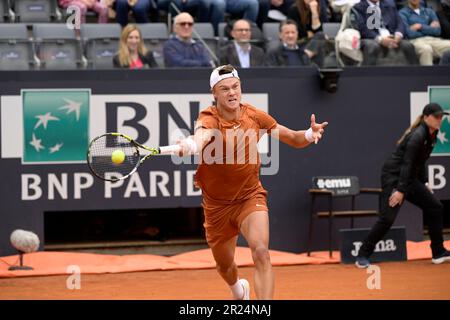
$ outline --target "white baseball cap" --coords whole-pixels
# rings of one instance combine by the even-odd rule
[[[240,79],[237,71],[235,68],[230,65],[223,65],[214,69],[211,74],[210,79],[210,87],[211,89],[219,82],[224,79],[234,77]],[[220,70],[227,66],[229,66],[233,68],[231,73],[225,73],[221,74]]]

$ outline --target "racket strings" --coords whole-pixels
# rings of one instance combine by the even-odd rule
[[[98,176],[103,179],[115,181],[127,175],[135,169],[139,162],[140,156],[137,147],[124,137],[111,135],[103,135],[91,143],[88,154],[88,163],[92,171]],[[114,163],[112,157],[113,152],[118,150],[122,151],[125,156],[123,162],[119,163]]]

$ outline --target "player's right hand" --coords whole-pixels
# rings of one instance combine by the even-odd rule
[[[187,138],[180,140],[179,139],[176,143],[181,147],[181,152],[180,150],[179,156],[184,156],[194,154],[197,152],[197,146],[192,138],[193,137],[187,137]]]

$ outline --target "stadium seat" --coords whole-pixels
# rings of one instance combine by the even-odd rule
[[[113,68],[113,57],[118,50],[121,32],[121,26],[118,24],[83,24],[81,27],[81,35],[85,48],[85,55],[88,60],[89,67],[96,69],[104,69]]]
[[[27,32],[27,28],[25,24],[0,24],[0,70],[26,70],[33,69],[35,65],[33,43],[29,38]]]
[[[332,255],[332,240],[333,222],[334,218],[351,218],[351,228],[354,228],[354,217],[370,217],[377,216],[381,209],[380,195],[382,190],[378,188],[360,188],[358,177],[354,176],[343,177],[341,176],[331,176],[329,177],[313,177],[313,187],[308,191],[311,197],[310,207],[311,213],[309,231],[307,255],[310,256],[313,233],[314,219],[324,218],[328,219],[329,255],[331,259]],[[377,200],[377,208],[368,210],[356,210],[356,198],[362,194],[376,196]],[[351,198],[350,210],[336,210],[335,205],[336,198]],[[327,200],[328,206],[325,210],[316,212],[316,203],[319,197]]]
[[[153,52],[155,60],[160,67],[164,67],[163,46],[164,42],[168,39],[168,29],[166,23],[148,23],[144,24],[139,24],[139,28],[141,29],[143,39],[145,44],[147,48]]]
[[[214,36],[214,31],[213,27],[211,23],[195,23],[194,28],[194,29],[208,46],[217,58],[218,52],[218,38]],[[193,36],[195,38],[193,39],[198,39],[194,32]]]
[[[76,38],[74,30],[67,28],[65,24],[33,24],[33,34],[37,56],[41,62],[41,69],[77,69],[83,67],[82,48],[80,40]]]
[[[10,0],[8,1],[13,2],[12,6],[14,10],[16,18],[16,21],[24,23],[30,23],[49,22],[56,21],[60,20],[60,14],[57,8],[56,0]]]
[[[225,30],[227,23],[225,22],[220,22],[218,28],[218,32],[219,40],[218,38],[219,43],[219,47],[225,46],[229,39],[228,38],[225,34]]]
[[[276,22],[268,22],[263,24],[263,31],[262,29],[264,39],[266,43],[266,46],[267,50],[270,50],[277,47],[280,43],[279,34],[279,27],[280,23]]]
[[[326,22],[328,23],[323,23],[322,27],[325,34],[326,35],[331,39],[334,39],[336,36],[340,28],[341,24],[342,23],[330,22]]]
[[[7,0],[0,0],[0,23],[4,22],[8,19],[9,15],[9,1]]]

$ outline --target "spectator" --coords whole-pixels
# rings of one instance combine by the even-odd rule
[[[153,55],[152,51],[147,50],[142,39],[141,30],[135,25],[129,24],[122,31],[118,53],[113,58],[113,63],[114,67],[119,68],[138,69],[158,67]]]
[[[224,0],[209,0],[210,5],[209,9],[210,15],[208,22],[209,21],[212,23],[216,37],[218,34],[218,24],[224,21],[225,10],[226,8],[226,1]]]
[[[412,65],[418,64],[418,60],[413,45],[405,39],[404,41],[405,26],[397,11],[396,6],[393,2],[374,0],[362,0],[357,4],[353,8],[356,13],[356,21],[361,37],[361,43],[364,59],[363,64],[368,65],[376,65],[380,52],[393,49],[402,51],[408,63]],[[376,24],[377,20],[373,18],[375,11],[380,18],[379,25]],[[369,21],[373,22],[373,25],[368,24]]]
[[[263,49],[250,44],[251,34],[251,25],[247,20],[241,19],[234,22],[231,31],[231,35],[234,40],[232,41],[220,50],[220,64],[222,65],[229,64],[243,68],[246,68],[264,65],[265,59],[265,55]]]
[[[75,6],[80,9],[81,17],[80,16],[81,23],[86,23],[86,16],[87,10],[91,10],[95,11],[98,15],[98,23],[108,23],[108,8],[106,4],[99,0],[59,0],[59,4],[62,8],[66,9],[70,6]]]
[[[149,21],[148,13],[150,9],[150,0],[115,0],[113,7],[116,12],[116,21],[124,27],[128,24],[128,16],[130,9],[133,13],[136,23],[148,23]]]
[[[287,20],[280,22],[280,34],[281,44],[276,48],[268,52],[267,56],[268,64],[272,66],[299,66],[310,65],[310,61],[308,56],[298,45],[298,31],[297,24],[292,20]]]
[[[342,15],[344,15],[344,13],[357,3],[361,2],[359,1],[361,0],[329,0],[330,6],[335,13],[339,13]]]
[[[313,63],[322,68],[324,62],[326,53],[328,49],[329,44],[323,31],[322,24],[328,21],[328,19],[325,6],[323,5],[324,1],[308,0],[297,0],[295,4],[289,9],[289,18],[296,22],[298,27],[299,38],[302,43],[300,46],[308,56]]]
[[[323,1],[309,0],[296,0],[295,4],[291,6],[290,11],[289,9],[288,17],[296,22],[298,26],[299,36],[300,39],[307,38],[312,38],[314,34],[322,31],[322,25],[324,22],[328,22],[328,18],[326,10]]]
[[[226,12],[227,12],[234,16],[238,16],[242,18],[253,22],[257,22],[259,8],[259,4],[258,0],[226,0]]]
[[[175,17],[173,26],[175,35],[165,42],[163,50],[164,58],[166,67],[210,67],[214,66],[214,63],[210,57],[205,47],[199,42],[195,41],[192,37],[194,23],[194,19],[189,13],[183,12]]]
[[[450,0],[441,0],[442,10],[439,10],[437,13],[440,23],[441,27],[441,37],[445,39],[450,39]]]
[[[279,14],[275,16],[279,19],[275,19],[275,21],[281,21],[286,20],[287,13],[290,7],[295,0],[258,0],[259,6],[258,14],[256,24],[262,29],[263,23],[268,22],[270,18],[269,13],[273,14],[273,10],[277,10]]]
[[[450,40],[444,40],[439,37],[441,33],[440,23],[436,14],[431,8],[420,7],[419,0],[408,0],[408,5],[401,9],[399,13],[406,26],[406,33],[411,42],[414,46],[421,65],[433,65],[433,57],[437,57],[441,58],[444,52],[450,49]]]

